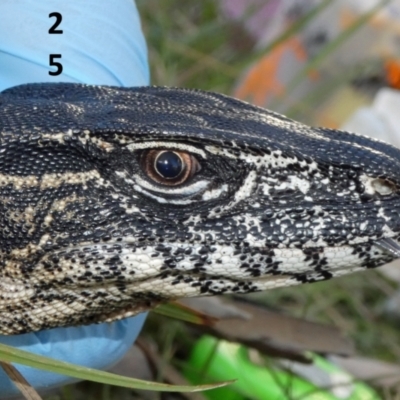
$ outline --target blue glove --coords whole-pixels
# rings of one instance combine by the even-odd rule
[[[124,86],[140,86],[149,84],[149,77],[146,45],[141,31],[139,17],[133,0],[89,0],[63,1],[43,0],[39,1],[25,0],[1,0],[0,8],[0,91],[15,85],[31,82],[72,82]],[[52,329],[34,333],[11,336],[0,336],[0,342],[25,350],[68,362],[99,369],[104,369],[116,363],[132,345],[143,325],[146,314],[141,314],[135,317],[112,323],[105,323],[97,325]],[[71,378],[23,366],[15,365],[33,387],[39,389],[50,388],[72,382]],[[19,392],[0,367],[0,399]],[[61,54],[61,58],[54,59],[63,65],[63,74],[56,76],[49,75],[47,71],[56,71],[55,67],[49,67],[49,54]],[[57,22],[55,17],[49,18],[49,13],[58,12],[63,18],[57,29],[63,30],[63,34],[49,34],[49,29]]]

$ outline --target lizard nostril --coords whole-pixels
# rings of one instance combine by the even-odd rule
[[[378,193],[382,195],[388,195],[394,192],[395,190],[395,184],[387,180],[379,178],[372,180],[371,184],[374,190]]]

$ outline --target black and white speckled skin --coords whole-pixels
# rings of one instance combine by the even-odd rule
[[[32,84],[11,88],[0,95],[0,334],[15,334],[55,327],[114,320],[132,315],[165,301],[191,296],[250,292],[331,278],[362,269],[376,267],[392,260],[394,256],[374,244],[382,238],[398,238],[400,230],[400,150],[384,143],[354,134],[306,126],[269,111],[217,94],[191,90],[152,87],[136,88],[99,87],[73,84]],[[184,184],[173,187],[158,184],[147,176],[138,159],[147,149],[171,149],[191,153],[198,161],[202,169]]]

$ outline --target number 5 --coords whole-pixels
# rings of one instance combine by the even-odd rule
[[[48,71],[49,75],[54,76],[60,75],[62,73],[63,69],[63,67],[61,63],[53,60],[63,57],[60,55],[62,54],[50,54],[49,57],[49,65],[52,66],[56,67],[58,69],[55,71]]]

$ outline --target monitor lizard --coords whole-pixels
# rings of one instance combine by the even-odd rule
[[[234,293],[246,293],[322,280],[381,265],[400,256],[397,240],[400,234],[400,150],[382,142],[347,132],[306,126],[275,113],[220,94],[195,90],[161,87],[124,88],[65,83],[23,84],[0,93],[0,334],[16,334],[56,327],[111,321],[133,315],[164,302],[185,297]]]

